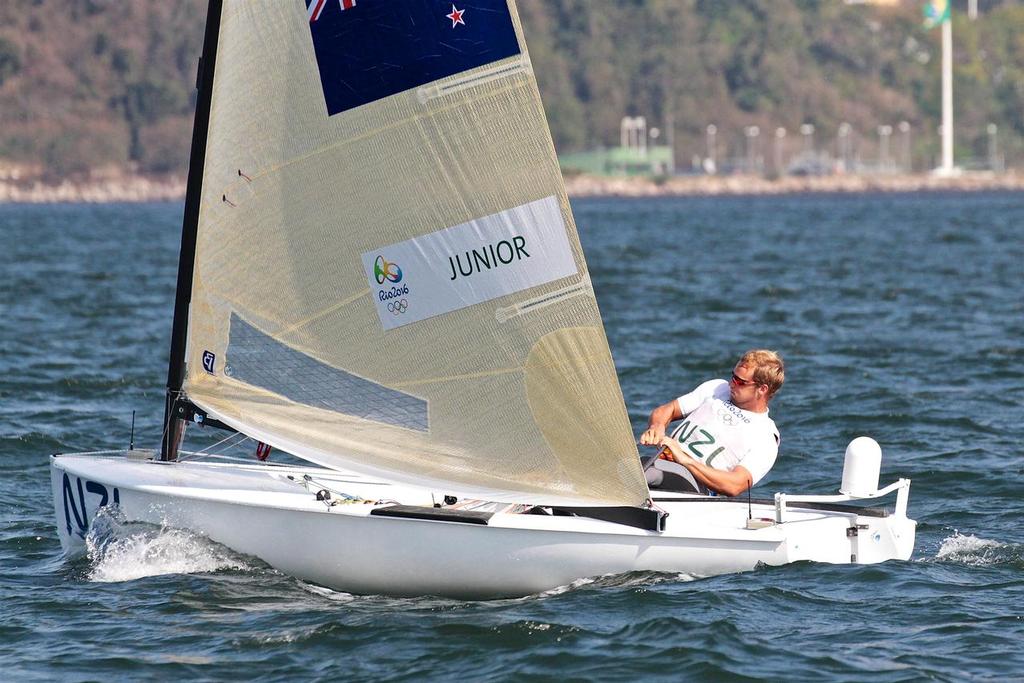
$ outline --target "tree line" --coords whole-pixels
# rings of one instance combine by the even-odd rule
[[[716,125],[723,153],[742,154],[743,130],[755,125],[768,132],[782,126],[794,134],[802,124],[813,124],[823,140],[846,123],[867,154],[875,154],[878,126],[907,122],[914,129],[913,154],[920,168],[938,153],[940,116],[940,32],[924,30],[918,1],[889,5],[851,4],[838,0],[521,0],[518,6],[555,143],[561,153],[617,145],[621,117],[641,115],[666,132],[680,160],[705,153],[707,125]],[[206,0],[11,0],[0,4],[0,159],[34,165],[55,179],[109,168],[152,174],[185,172],[195,97],[194,85],[206,11]],[[985,156],[991,123],[998,128],[1000,150],[1012,164],[1024,151],[1024,8],[1020,3],[988,0],[976,21],[966,18],[963,2],[954,2],[955,118],[958,158]]]

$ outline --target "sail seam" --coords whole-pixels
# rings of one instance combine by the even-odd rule
[[[370,293],[370,289],[368,288],[354,294],[349,297],[338,302],[332,306],[317,312],[305,318],[280,329],[277,334],[278,337],[283,337],[313,322],[339,310]]]
[[[502,368],[494,370],[471,373],[459,374],[412,381],[395,383],[390,386],[397,388],[405,388],[449,381],[462,380],[466,380],[497,376],[523,372],[522,368]]]
[[[438,85],[422,87],[417,90],[417,97],[421,104],[425,104],[430,101],[471,88],[525,72],[529,66],[529,62],[524,58],[520,58],[513,63],[501,65],[477,72],[469,76],[460,78]]]
[[[555,291],[505,307],[497,308],[495,312],[496,318],[499,323],[503,323],[515,317],[579,295],[592,294],[590,279],[584,275],[584,279],[577,283]]]

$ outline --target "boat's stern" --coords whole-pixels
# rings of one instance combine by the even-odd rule
[[[806,560],[833,563],[871,564],[894,559],[908,560],[913,552],[916,534],[916,521],[907,517],[910,480],[901,479],[887,487],[860,495],[843,494],[839,495],[815,496],[776,494],[774,523],[787,527],[787,562]],[[852,505],[847,503],[879,498],[897,492],[896,504],[893,509]]]
[[[871,564],[893,559],[905,560],[909,559],[913,551],[916,533],[916,521],[904,516],[891,515],[883,518],[858,518],[855,525],[848,530],[851,540],[851,563]]]

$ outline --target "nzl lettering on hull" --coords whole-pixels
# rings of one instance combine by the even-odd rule
[[[506,0],[473,0],[462,2],[445,0],[307,0],[307,9],[314,50],[329,116],[447,77],[519,54],[520,49]]]
[[[65,472],[62,477],[62,498],[65,523],[68,536],[75,534],[84,539],[89,527],[86,493],[100,497],[96,509],[109,505],[120,505],[119,489],[112,487],[112,496],[103,484],[75,477],[75,484],[72,484],[71,477]],[[74,520],[74,529],[71,525]]]

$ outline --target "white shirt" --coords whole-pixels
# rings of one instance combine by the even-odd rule
[[[757,413],[741,409],[731,402],[729,384],[727,380],[711,380],[702,384],[691,392],[676,399],[684,419],[672,434],[690,455],[711,467],[728,472],[740,464],[749,471],[755,485],[767,474],[776,460],[780,438],[777,427],[767,413]]]

